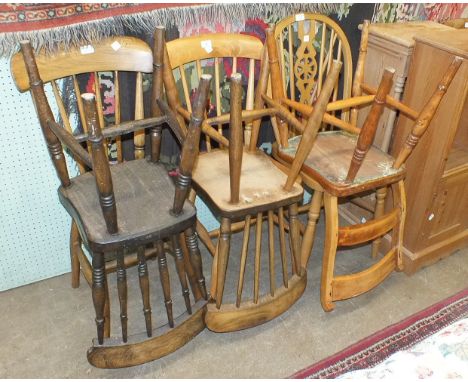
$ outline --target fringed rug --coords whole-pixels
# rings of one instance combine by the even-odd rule
[[[304,379],[330,379],[335,378],[345,373],[355,370],[367,369],[381,363],[393,354],[404,349],[407,349],[451,324],[468,316],[468,288],[407,318],[376,333],[325,359],[294,374],[289,378]]]
[[[43,48],[52,52],[60,44],[67,46],[94,42],[105,37],[124,34],[126,30],[135,33],[152,33],[157,25],[176,26],[180,31],[188,25],[207,24],[229,24],[234,21],[243,24],[246,20],[254,18],[264,19],[273,14],[279,19],[299,12],[314,12],[328,15],[332,13],[344,13],[351,5],[335,3],[261,3],[254,2],[250,3],[211,3],[207,4],[193,3],[46,3],[42,4],[32,3],[10,3],[0,4],[0,57],[10,55],[16,52],[19,41],[29,39],[35,50]]]

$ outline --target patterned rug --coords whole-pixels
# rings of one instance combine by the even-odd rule
[[[411,347],[450,325],[468,316],[468,288],[446,299],[374,334],[323,360],[294,374],[289,378],[302,379],[331,379],[352,371],[370,368],[384,361],[393,354]]]

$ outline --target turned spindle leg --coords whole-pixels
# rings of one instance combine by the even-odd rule
[[[186,308],[188,313],[192,314],[190,299],[189,294],[189,290],[187,281],[187,277],[185,269],[183,254],[182,250],[179,244],[179,241],[176,235],[171,238],[173,248],[177,272],[181,286]]]
[[[145,254],[145,249],[143,246],[139,246],[137,251],[138,261],[138,269],[139,283],[142,297],[143,305],[143,310],[145,319],[146,329],[148,337],[152,337],[152,325],[151,312],[150,299],[149,280]]]
[[[96,316],[95,320],[97,329],[97,335],[99,344],[103,344],[104,332],[104,308],[106,297],[106,283],[105,266],[104,253],[94,253],[92,260],[92,264],[93,268],[92,273],[92,295],[95,312]]]
[[[230,246],[231,226],[231,222],[229,218],[224,218],[223,216],[221,222],[218,253],[217,270],[217,277],[216,284],[217,282],[216,293],[216,307],[219,309],[222,303],[223,294],[228,261]]]
[[[124,250],[118,250],[116,254],[117,266],[117,284],[118,294],[120,305],[120,316],[121,322],[122,338],[123,342],[127,342],[127,320],[128,322],[127,313],[127,282],[126,269],[124,261]]]
[[[202,297],[202,295],[197,279],[192,263],[191,256],[187,246],[186,241],[185,233],[179,233],[179,239],[178,243],[182,250],[184,261],[185,271],[188,278],[191,290],[194,297],[195,301],[199,301]]]
[[[289,217],[289,224],[290,230],[289,234],[290,240],[293,268],[293,273],[300,275],[301,270],[300,259],[300,250],[301,246],[300,239],[300,230],[298,216],[298,208],[296,202],[288,207]]]
[[[202,266],[202,260],[198,245],[198,238],[196,233],[194,229],[190,226],[185,232],[186,243],[190,254],[190,258],[192,263],[202,295],[205,300],[208,298]]]
[[[332,286],[334,274],[335,260],[338,242],[338,232],[339,228],[338,223],[338,208],[337,197],[324,193],[324,201],[326,225],[325,242],[321,279],[321,303],[324,310],[328,312],[334,309],[335,305],[333,302],[332,295],[333,290]]]
[[[165,307],[168,320],[168,323],[171,328],[174,327],[174,323],[173,314],[171,294],[169,274],[167,264],[167,260],[164,248],[164,244],[162,240],[157,241],[158,259],[158,265],[160,277],[161,284],[163,292],[164,298]]]
[[[274,231],[273,210],[268,210],[268,228],[269,250],[269,262],[270,284],[270,295],[274,298],[274,293],[276,289],[275,262],[274,255],[275,257],[274,240]]]
[[[308,214],[308,220],[304,235],[303,236],[303,242],[301,248],[301,266],[307,269],[307,264],[311,254],[313,246],[315,235],[316,224],[320,214],[321,205],[323,197],[323,191],[314,190],[314,192]]]
[[[71,269],[71,280],[72,288],[78,288],[80,284],[80,264],[78,254],[78,252],[81,248],[81,239],[76,223],[72,220],[70,236],[70,247]]]
[[[284,211],[282,206],[278,210],[278,228],[279,234],[280,250],[281,260],[283,279],[283,284],[285,288],[288,288],[288,273],[287,268],[286,247],[285,232],[284,215]]]
[[[385,207],[385,200],[387,192],[387,189],[388,188],[384,187],[379,189],[376,192],[376,202],[374,214],[374,219],[377,219],[383,216]],[[373,241],[372,246],[372,258],[375,258],[374,259],[378,256],[379,248],[381,241],[381,237],[378,237]]]
[[[245,223],[243,237],[243,241],[241,254],[240,267],[238,283],[236,303],[236,306],[239,307],[241,302],[242,293],[244,281],[245,268],[250,234],[250,228],[251,216],[247,215],[245,219]]]
[[[256,242],[255,251],[254,274],[254,300],[253,298],[254,303],[257,303],[259,298],[259,290],[260,264],[261,251],[262,231],[262,225],[263,217],[261,212],[257,213],[256,226]]]

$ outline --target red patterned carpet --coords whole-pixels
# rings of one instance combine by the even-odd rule
[[[378,364],[396,352],[410,347],[460,319],[468,315],[468,288],[457,294],[431,306],[403,320],[380,331],[321,361],[294,374],[290,378],[300,379],[304,378],[319,379],[332,379],[351,371],[369,368]]]

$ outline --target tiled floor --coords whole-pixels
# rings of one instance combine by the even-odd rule
[[[459,252],[409,277],[402,273],[394,273],[379,286],[370,292],[350,300],[338,302],[333,312],[325,313],[319,304],[320,257],[323,249],[323,218],[308,270],[308,286],[302,298],[288,311],[278,318],[259,327],[229,334],[218,334],[205,330],[189,344],[163,359],[127,369],[111,370],[100,370],[89,365],[86,358],[86,350],[95,334],[94,319],[90,289],[85,283],[78,289],[71,289],[69,274],[5,292],[0,294],[1,319],[0,324],[0,337],[3,345],[0,349],[0,377],[5,378],[246,378],[276,378],[287,377],[296,371],[340,350],[360,339],[376,331],[459,291],[468,286],[468,249]],[[337,269],[358,267],[361,263],[369,261],[369,256],[361,250],[353,250],[340,256]],[[209,282],[209,255],[204,253],[206,275]],[[154,313],[164,316],[163,311]],[[238,246],[240,239],[234,238]]]

